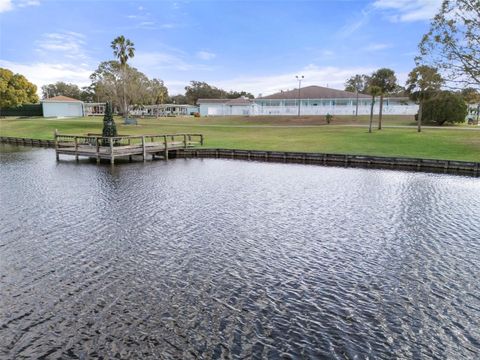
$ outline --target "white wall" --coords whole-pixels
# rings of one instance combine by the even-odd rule
[[[338,105],[336,106],[301,106],[300,111],[300,115],[324,115],[328,114],[335,115],[355,115],[355,106],[351,105]],[[258,105],[255,115],[298,115],[298,106],[264,106]],[[418,111],[418,105],[391,105],[383,107],[383,114],[400,115],[415,115]],[[370,106],[360,105],[358,108],[358,115],[370,115]],[[374,108],[374,113],[378,114],[379,110],[379,106],[375,105]]]
[[[43,117],[79,117],[83,116],[83,104],[80,102],[42,102],[43,112]]]
[[[264,106],[255,104],[248,106],[231,106],[220,104],[200,104],[200,116],[218,116],[241,115],[249,115],[253,116],[258,115],[298,115],[298,106]],[[301,115],[324,115],[328,114],[335,115],[355,115],[355,105],[321,106],[308,106],[302,105],[300,111]],[[394,115],[415,115],[418,111],[418,105],[413,104],[405,105],[396,105],[384,105],[383,110],[383,114]],[[370,105],[359,105],[358,110],[358,115],[370,115]],[[374,113],[378,115],[379,108],[378,103],[374,106]]]

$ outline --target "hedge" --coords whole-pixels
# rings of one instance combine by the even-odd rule
[[[43,116],[43,109],[41,104],[25,104],[23,105],[18,107],[6,108],[0,108],[0,116]]]

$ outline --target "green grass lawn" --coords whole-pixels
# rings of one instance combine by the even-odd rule
[[[368,117],[336,117],[331,125],[325,125],[324,117],[281,117],[262,117],[174,118],[140,119],[138,126],[131,125],[125,126],[120,118],[116,119],[118,131],[121,135],[134,134],[154,134],[187,132],[194,133],[204,133],[207,147],[266,150],[320,152],[413,157],[473,161],[480,161],[480,130],[460,130],[453,128],[443,128],[439,129],[425,128],[421,133],[417,133],[415,128],[386,128],[369,134],[367,128],[347,126],[368,124]],[[102,128],[102,117],[90,117],[88,118],[53,119],[36,118],[18,119],[0,119],[0,135],[7,136],[46,139],[52,139],[54,130],[58,129],[60,133],[80,134],[93,133],[100,133]],[[413,121],[412,117],[403,116],[386,116],[384,125],[411,125]],[[250,125],[261,125],[269,127],[254,127]]]

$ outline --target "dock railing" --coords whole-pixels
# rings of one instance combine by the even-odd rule
[[[167,161],[168,159],[168,150],[185,149],[197,146],[202,146],[204,142],[203,134],[189,134],[185,133],[173,134],[124,135],[113,137],[104,137],[98,134],[77,135],[71,134],[61,134],[55,131],[54,136],[56,155],[58,160],[60,154],[74,155],[78,161],[79,156],[83,156],[96,157],[98,163],[101,158],[109,158],[113,164],[115,157],[124,156],[142,155],[145,161],[148,153],[154,158],[156,154],[162,154]]]

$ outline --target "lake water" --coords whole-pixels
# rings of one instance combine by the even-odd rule
[[[53,150],[15,148],[2,145],[0,187],[0,358],[13,358],[183,358],[340,358],[480,358],[480,180],[461,176],[210,159],[194,159],[98,166],[91,162],[56,161]]]

